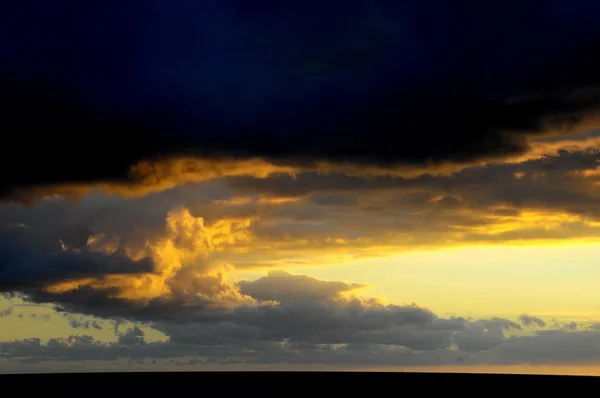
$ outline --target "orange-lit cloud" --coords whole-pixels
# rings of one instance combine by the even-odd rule
[[[265,166],[252,177],[243,176],[243,171],[231,165],[211,174],[221,176],[232,170],[240,175],[190,185],[126,200],[97,192],[73,205],[60,199],[46,200],[31,208],[11,204],[3,217],[7,224],[70,223],[87,225],[97,232],[89,238],[88,249],[115,254],[124,235],[128,244],[122,247],[129,259],[150,258],[155,262],[156,273],[143,276],[143,282],[136,276],[124,277],[133,284],[128,290],[140,290],[139,283],[151,290],[143,296],[152,297],[154,290],[162,292],[171,269],[181,269],[180,263],[193,256],[172,260],[173,252],[174,226],[164,227],[164,218],[170,210],[185,206],[189,219],[176,228],[191,228],[201,220],[206,235],[216,231],[208,240],[219,243],[207,248],[195,247],[194,256],[209,252],[214,263],[231,264],[238,269],[346,262],[358,258],[388,256],[415,249],[486,244],[523,244],[549,242],[595,241],[600,237],[600,215],[595,205],[600,198],[597,183],[598,151],[585,144],[582,150],[567,152],[551,142],[556,154],[513,163],[492,163],[479,167],[472,166],[452,174],[407,178],[383,177],[363,178],[337,173],[321,173],[269,174],[273,170]],[[102,282],[95,280],[95,284],[117,287],[114,278]],[[589,135],[582,135],[581,143],[591,139]],[[65,214],[62,219],[55,218],[57,214]]]
[[[171,157],[153,161],[142,161],[131,167],[128,180],[120,182],[101,182],[37,186],[13,190],[12,197],[27,202],[34,202],[42,197],[63,196],[71,198],[79,198],[91,191],[102,191],[108,194],[131,199],[171,189],[178,186],[201,183],[212,180],[236,177],[251,177],[263,179],[279,175],[295,176],[302,173],[318,173],[324,175],[339,173],[349,176],[369,179],[380,177],[411,179],[426,175],[439,176],[450,176],[465,169],[497,164],[517,164],[557,155],[562,151],[587,151],[600,148],[600,136],[594,134],[593,128],[600,128],[600,117],[594,114],[588,117],[569,130],[569,135],[559,131],[549,130],[547,135],[536,135],[525,142],[526,149],[521,153],[466,162],[434,162],[423,165],[396,164],[388,166],[379,166],[348,162],[311,161],[286,163],[282,161],[277,162],[262,158],[238,159],[231,158]]]
[[[86,278],[55,283],[44,287],[45,291],[52,294],[62,294],[85,287],[103,291],[114,291],[111,298],[130,300],[145,301],[176,294],[194,297],[204,296],[212,301],[219,301],[219,304],[235,303],[235,299],[244,299],[231,283],[227,282],[225,275],[227,268],[220,264],[213,264],[207,259],[211,253],[222,251],[227,247],[246,243],[253,238],[247,230],[252,220],[236,221],[219,221],[208,227],[201,217],[195,218],[186,209],[177,209],[167,215],[165,236],[147,239],[143,247],[118,247],[133,261],[149,258],[153,260],[154,268],[151,273],[133,274],[112,274],[97,278]],[[103,245],[101,236],[92,235],[88,241],[88,248],[93,251],[98,250],[110,256],[117,250],[113,245]],[[185,272],[179,273],[185,267],[190,268]]]

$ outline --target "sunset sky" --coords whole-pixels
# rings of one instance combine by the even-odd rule
[[[2,133],[0,197],[0,372],[103,370],[334,369],[600,374],[600,46],[600,7],[592,1],[469,2],[331,1],[180,1],[156,0],[89,3],[59,0],[48,2],[18,2],[0,6],[0,128]]]

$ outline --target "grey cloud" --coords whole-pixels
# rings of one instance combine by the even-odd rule
[[[565,324],[563,327],[566,329],[573,331],[578,329],[578,324],[575,322],[572,322]]]
[[[174,318],[191,314],[204,308],[200,305],[190,309],[183,307],[183,301],[179,300],[174,301],[160,298],[153,300],[131,300],[112,298],[111,296],[119,292],[115,289],[96,289],[88,287],[81,287],[77,289],[62,293],[50,293],[39,290],[29,292],[28,299],[42,302],[53,302],[58,311],[66,311],[106,318],[117,317],[125,317],[141,321],[168,318]]]
[[[542,327],[546,326],[546,322],[541,319],[537,317],[528,315],[529,314],[523,314],[519,317],[519,321],[525,326],[535,326]]]
[[[103,328],[101,324],[96,320],[88,320],[81,317],[77,318],[67,313],[63,313],[68,320],[69,324],[72,328],[90,329],[90,328],[98,330],[102,330]]]
[[[209,322],[205,319],[197,324],[157,323],[153,326],[170,337],[171,341],[201,344],[223,344],[227,342],[254,341],[278,342],[286,340],[295,344],[372,344],[402,345],[416,349],[436,349],[449,347],[455,330],[460,330],[463,326],[461,321],[439,319],[432,315],[426,320],[427,316],[417,309],[398,307],[387,308],[385,312],[379,313],[363,309],[361,314],[349,314],[347,308],[333,309],[315,307],[310,308],[304,307],[263,310],[251,315],[236,314],[223,321]]]
[[[520,326],[514,322],[504,319],[497,318],[488,320],[481,320],[470,323],[465,329],[460,331],[455,335],[454,339],[460,350],[475,351],[485,351],[497,347],[505,338],[505,330],[514,329],[520,329]]]
[[[358,203],[358,199],[354,196],[350,195],[338,194],[315,194],[310,196],[310,201],[313,203],[324,206],[356,206]]]
[[[127,338],[124,342],[107,343],[97,340],[88,335],[71,335],[64,338],[52,338],[45,344],[38,338],[34,338],[0,343],[0,356],[4,358],[21,360],[26,359],[37,360],[82,361],[100,360],[105,361],[114,361],[121,358],[137,360],[142,359],[174,358],[189,356],[203,356],[238,355],[244,351],[237,348],[222,346],[209,347],[200,345],[183,345],[178,343],[162,342],[145,342],[141,337],[136,340]]]
[[[0,208],[0,225],[8,226],[22,224],[35,231],[42,231],[55,237],[79,239],[86,233],[99,231],[108,236],[117,236],[133,240],[163,232],[165,215],[174,208],[208,205],[214,201],[228,199],[231,195],[231,189],[222,183],[216,181],[187,186],[179,186],[157,194],[129,200],[107,195],[101,191],[91,192],[76,203],[62,198],[47,198],[38,202],[33,206],[26,206],[16,203],[1,203]]]
[[[573,332],[562,330],[547,330],[538,332],[535,336],[512,337],[504,341],[489,354],[489,360],[498,363],[521,363],[544,364],[594,363],[600,361],[600,334],[596,332],[585,331]]]
[[[410,180],[399,178],[375,178],[368,180],[344,176],[310,175],[290,181],[290,187],[315,196],[340,195],[356,200],[355,206],[320,205],[318,200],[311,199],[308,204],[295,207],[282,207],[269,214],[271,223],[256,223],[255,230],[258,236],[274,240],[286,233],[297,239],[325,240],[329,235],[349,239],[361,237],[383,245],[394,240],[387,235],[392,232],[399,236],[396,246],[402,242],[429,244],[442,244],[452,233],[465,232],[459,239],[466,242],[493,241],[509,241],[523,239],[557,239],[598,236],[599,228],[587,224],[585,220],[562,220],[562,228],[555,228],[549,231],[543,226],[538,228],[528,227],[491,235],[470,231],[470,227],[482,227],[500,222],[499,217],[518,219],[522,211],[536,211],[565,212],[596,220],[600,218],[597,205],[600,196],[594,186],[598,179],[568,174],[575,171],[591,171],[597,166],[599,158],[597,151],[562,152],[557,156],[513,164],[493,164],[483,167],[472,167],[448,176],[424,176]],[[271,192],[270,183],[274,190],[282,189],[279,181],[288,177],[278,177],[278,180],[256,180],[256,187]],[[312,224],[305,221],[312,218],[321,222]],[[363,232],[359,237],[351,235],[357,231]],[[514,176],[519,173],[524,173],[520,178]],[[341,180],[347,185],[337,183]]]
[[[502,365],[525,364],[567,364],[590,363],[600,360],[600,334],[596,331],[584,331],[574,332],[555,329],[540,331],[530,336],[519,336],[489,339],[483,343],[480,336],[471,336],[472,341],[468,343],[469,336],[461,335],[460,342],[468,348],[445,348],[425,348],[413,349],[403,346],[369,343],[323,344],[296,343],[285,341],[263,341],[249,340],[244,342],[224,339],[221,344],[207,345],[200,341],[184,343],[180,341],[154,342],[145,342],[139,333],[131,333],[134,339],[112,343],[102,343],[89,336],[70,336],[66,338],[52,339],[45,345],[38,338],[0,343],[0,355],[7,360],[52,361],[113,361],[124,358],[134,362],[162,359],[168,364],[179,365],[199,365],[213,363],[229,364],[240,363],[249,366],[255,364],[328,364],[340,366],[408,366],[462,364],[466,365],[481,364]],[[496,320],[478,320],[477,322],[500,326],[508,323]]]
[[[115,336],[119,336],[120,334],[120,327],[128,322],[125,319],[121,317],[116,317],[112,319],[111,319],[110,323],[112,324]]]
[[[130,329],[124,333],[119,336],[118,341],[119,344],[128,345],[145,344],[144,338],[145,334],[138,326],[134,326],[134,327]]]
[[[322,174],[315,172],[305,172],[292,177],[288,175],[278,175],[265,179],[250,177],[229,177],[224,180],[231,188],[240,193],[266,194],[275,196],[292,197],[305,196],[315,192],[321,195],[312,198],[313,203],[332,205],[332,199],[338,199],[343,198],[339,194],[345,192],[353,193],[360,191],[382,190],[415,185],[419,182],[431,180],[433,178],[427,175],[411,179],[388,177],[375,177],[367,179],[355,176],[351,176],[341,173]],[[345,197],[344,202],[353,200]]]
[[[238,283],[242,292],[260,300],[267,301],[271,300],[280,302],[285,305],[292,304],[300,304],[304,301],[315,302],[330,300],[339,296],[339,294],[367,287],[366,285],[333,281],[322,281],[312,277],[303,275],[293,275],[285,271],[270,271],[267,275],[256,280],[252,281],[242,281]]]
[[[243,282],[242,290],[264,299],[264,305],[221,311],[200,311],[176,318],[159,320],[152,323],[152,327],[168,336],[168,341],[148,342],[140,328],[135,326],[123,332],[118,330],[124,318],[113,319],[117,342],[105,343],[86,335],[52,339],[46,344],[34,339],[0,343],[0,356],[13,361],[114,361],[123,358],[134,364],[157,359],[166,361],[174,366],[187,366],[209,364],[327,364],[339,366],[369,365],[403,366],[466,364],[577,363],[583,361],[600,360],[600,329],[596,324],[585,330],[575,331],[571,328],[544,329],[533,332],[522,331],[519,323],[501,318],[468,320],[461,318],[443,318],[430,311],[414,305],[407,306],[385,305],[376,300],[343,295],[356,286],[349,283],[323,281],[305,276],[281,272],[272,272],[257,280]],[[528,335],[510,336],[507,332],[520,330]]]
[[[514,206],[518,208],[539,208],[572,211],[576,213],[596,215],[593,204],[597,202],[598,196],[588,189],[590,181],[569,173],[595,169],[600,158],[598,150],[567,151],[562,149],[557,156],[548,156],[519,163],[498,163],[472,167],[447,175],[425,175],[414,178],[388,177],[375,177],[367,179],[339,174],[304,173],[296,177],[280,176],[264,179],[237,177],[226,180],[233,188],[241,192],[247,192],[289,196],[312,195],[310,203],[331,206],[339,206],[357,202],[354,206],[363,209],[367,198],[375,195],[388,199],[392,194],[395,198],[382,208],[389,211],[398,206],[416,209],[430,208],[434,204],[438,207],[486,208],[500,204]],[[428,201],[435,196],[443,196],[433,204]],[[520,179],[514,176],[521,173]]]
[[[155,322],[154,327],[169,336],[172,342],[203,344],[222,344],[227,340],[238,342],[256,341],[273,342],[287,341],[292,344],[380,344],[404,346],[414,349],[441,349],[450,347],[454,333],[464,328],[466,321],[460,318],[443,319],[438,317],[430,311],[416,306],[405,306],[385,305],[374,299],[364,299],[357,297],[344,297],[342,293],[360,286],[338,282],[328,282],[309,277],[281,272],[273,272],[255,281],[242,283],[241,290],[257,298],[278,301],[280,305],[265,305],[253,308],[243,308],[227,313],[203,314],[184,322]]]

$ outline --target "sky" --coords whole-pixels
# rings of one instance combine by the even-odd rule
[[[0,162],[0,372],[66,372],[86,370],[340,369],[582,374],[600,374],[600,54],[600,7],[593,1],[466,2],[337,0],[333,1],[211,0],[201,1],[138,0],[93,2],[32,0],[0,5],[0,128],[3,132]]]

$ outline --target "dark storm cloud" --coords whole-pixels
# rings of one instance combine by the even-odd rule
[[[13,186],[58,182],[101,181],[125,178],[131,165],[142,158],[189,152],[206,155],[261,156],[292,164],[322,160],[376,164],[422,164],[433,161],[461,161],[521,151],[526,145],[525,136],[552,127],[573,124],[599,104],[597,95],[590,91],[571,96],[573,92],[600,83],[599,26],[600,7],[592,1],[573,7],[566,1],[503,2],[499,4],[367,1],[334,2],[258,1],[249,6],[240,0],[172,3],[168,1],[84,3],[72,0],[49,2],[13,2],[0,8],[0,41],[1,129],[8,136],[0,165],[5,171],[2,186],[4,195]]]
[[[153,271],[153,263],[148,259],[133,261],[121,253],[109,255],[103,253],[90,251],[85,248],[81,250],[65,250],[61,245],[60,234],[55,231],[33,230],[26,226],[0,227],[0,291],[5,292],[25,291],[41,289],[49,284],[91,277],[100,277],[111,274],[133,274]]]

